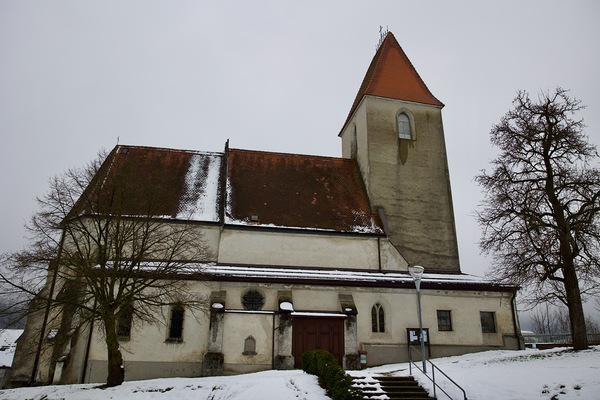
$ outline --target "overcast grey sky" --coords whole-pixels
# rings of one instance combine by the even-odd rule
[[[48,178],[71,167],[80,166],[93,159],[100,148],[111,149],[118,143],[199,150],[221,151],[227,138],[234,148],[341,156],[340,130],[378,43],[380,25],[391,30],[434,95],[446,104],[443,115],[463,272],[483,275],[489,263],[477,249],[479,230],[472,215],[481,197],[473,178],[494,157],[487,133],[509,108],[517,90],[522,89],[535,93],[562,85],[589,107],[583,114],[591,141],[600,144],[600,23],[600,3],[596,1],[362,1],[121,1],[34,1],[4,0],[0,2],[0,183],[4,193],[1,197],[0,253],[20,249],[25,242],[23,224],[37,208],[33,198],[46,192]]]

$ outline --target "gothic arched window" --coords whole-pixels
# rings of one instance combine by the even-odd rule
[[[371,311],[372,323],[372,332],[379,333],[385,333],[385,316],[383,307],[378,303],[373,306]]]
[[[410,119],[406,113],[400,113],[397,118],[399,138],[402,139],[408,139],[408,140],[412,139],[411,128],[411,124]]]

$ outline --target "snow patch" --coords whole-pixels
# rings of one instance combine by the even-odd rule
[[[0,329],[0,368],[6,368],[11,366],[13,359],[16,347],[16,342],[23,332],[23,329]]]
[[[219,181],[222,159],[221,155],[217,154],[212,154],[201,153],[190,156],[189,167],[185,177],[185,191],[181,199],[177,219],[186,219],[198,221],[203,221],[218,222],[218,203]]]

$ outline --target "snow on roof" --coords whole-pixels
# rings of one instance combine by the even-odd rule
[[[222,265],[214,263],[183,263],[177,267],[177,273],[183,276],[188,276],[192,279],[205,279],[233,281],[256,281],[294,283],[302,282],[306,284],[364,286],[415,288],[414,281],[408,272],[386,272],[375,270],[353,270],[329,268],[311,268],[244,265]],[[511,291],[517,288],[513,285],[501,283],[486,278],[465,274],[424,273],[421,280],[421,287],[427,289],[443,288],[448,289],[473,290]],[[149,271],[164,264],[158,262],[146,262],[140,265],[140,269]]]
[[[406,272],[399,272],[359,271],[335,269],[311,269],[258,266],[239,266],[208,264],[189,264],[186,272],[191,274],[196,273],[207,274],[217,279],[237,279],[278,280],[286,282],[298,281],[311,282],[331,282],[332,285],[344,283],[361,285],[376,284],[384,286],[397,286],[414,287],[413,278]],[[424,273],[420,284],[425,288],[431,288],[441,285],[461,286],[466,288],[471,287],[475,290],[483,288],[493,288],[505,290],[511,289],[512,286],[494,282],[485,278],[464,274],[430,274]]]
[[[218,200],[219,194],[219,181],[222,158],[219,154],[195,154],[190,157],[189,168],[184,178],[185,186],[184,193],[180,199],[179,210],[176,219],[187,219],[197,221],[203,221],[218,222],[219,218],[219,204]]]
[[[16,347],[16,342],[23,332],[23,329],[0,329],[0,368],[7,368],[11,367]]]
[[[347,318],[347,315],[342,313],[337,313],[315,312],[292,312],[291,315],[295,317],[311,317],[342,318]]]
[[[220,174],[224,155],[219,153],[135,146],[118,145],[111,153],[81,197],[71,214],[110,214],[117,213],[124,216],[151,216],[157,218],[212,222],[219,222],[220,194]],[[115,205],[111,199],[116,191],[123,200]]]

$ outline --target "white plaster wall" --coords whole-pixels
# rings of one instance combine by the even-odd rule
[[[515,334],[512,319],[511,295],[507,293],[489,292],[463,292],[423,290],[421,299],[423,323],[423,328],[429,328],[431,345],[503,346],[503,335]],[[419,328],[416,290],[405,289],[398,291],[380,290],[372,293],[364,292],[354,293],[354,298],[359,311],[358,318],[358,340],[362,343],[399,343],[407,345],[406,328]],[[371,333],[371,307],[378,302],[384,307],[385,313],[386,333]],[[492,311],[496,313],[497,333],[481,333],[480,311]],[[438,331],[437,318],[437,310],[451,310],[453,331]]]
[[[233,282],[229,283],[222,283],[222,290],[226,290],[226,310],[243,310],[242,297],[248,290],[258,290],[264,297],[265,303],[262,310],[277,311],[279,307],[277,299],[277,291],[284,289],[279,285],[264,283],[238,283]]]
[[[223,348],[225,365],[240,364],[256,364],[271,367],[273,344],[273,331],[273,326],[274,322],[272,314],[240,313],[226,313],[224,322]],[[250,335],[256,340],[256,355],[243,355],[245,341]]]
[[[351,119],[344,129],[341,134],[342,142],[342,158],[351,158],[351,143],[353,130],[356,129],[357,151],[357,162],[366,187],[368,192],[370,183],[368,177],[370,172],[369,153],[369,145],[367,133],[367,110],[366,103],[363,98],[356,109]]]
[[[220,233],[221,229],[219,226],[205,226],[199,225],[194,228],[199,229],[203,232],[203,236],[204,244],[207,247],[208,251],[203,261],[215,261],[217,258],[219,250]]]
[[[355,269],[379,269],[377,238],[337,235],[324,235],[262,231],[255,230],[251,231],[232,229],[227,229],[222,232],[220,241],[218,262],[226,264],[251,264],[285,266],[327,267]]]
[[[241,373],[271,368],[273,351],[278,355],[277,340],[273,341],[273,327],[274,321],[272,312],[278,309],[278,290],[292,291],[293,303],[295,311],[340,312],[339,294],[351,294],[357,307],[357,336],[356,345],[358,349],[371,349],[369,362],[381,362],[385,356],[385,362],[397,362],[405,357],[407,343],[406,328],[418,328],[417,299],[415,289],[369,288],[323,286],[213,282],[209,284],[194,282],[194,289],[207,294],[214,290],[226,290],[226,312],[224,316],[223,347],[225,373]],[[503,346],[503,335],[514,335],[510,293],[458,291],[422,290],[423,326],[429,329],[432,346],[440,346],[441,351],[456,351],[465,352]],[[122,342],[126,371],[128,363],[143,377],[143,373],[151,374],[155,368],[172,368],[164,365],[187,365],[191,375],[195,374],[205,352],[208,341],[209,325],[209,314],[198,313],[195,318],[186,310],[182,343],[166,343],[167,325],[140,325],[133,330],[130,341]],[[249,289],[259,290],[266,298],[262,313],[239,311],[243,309],[241,297]],[[105,367],[106,353],[101,333],[96,332],[91,344],[89,361],[97,368]],[[385,310],[386,333],[371,333],[371,307],[377,303],[382,304]],[[492,311],[496,313],[497,333],[481,333],[479,311]],[[438,332],[436,310],[451,310],[453,331],[447,332]],[[244,342],[249,335],[256,340],[256,355],[244,355]],[[146,368],[147,372],[137,370]]]
[[[204,310],[193,310],[186,308],[184,318],[183,341],[179,343],[167,342],[168,328],[170,313],[170,308],[166,306],[156,313],[160,324],[143,323],[134,320],[130,339],[120,341],[125,365],[129,362],[143,361],[162,362],[201,362],[208,342],[209,314]],[[96,323],[89,351],[89,360],[107,360],[106,348],[101,326]],[[192,289],[204,296],[208,296],[210,292],[216,285],[203,282],[197,282],[189,281],[188,284],[192,285]]]
[[[408,263],[394,246],[390,242],[388,238],[381,238],[380,241],[380,250],[382,269],[390,271],[408,271]]]
[[[293,291],[294,309],[297,311],[310,311],[333,312],[342,312],[339,300],[339,293],[350,293],[349,291],[345,291],[341,288],[337,289],[333,287],[319,287],[311,288],[309,285],[304,287],[295,287]]]
[[[174,227],[183,232],[189,233],[191,237],[195,235],[194,239],[199,243],[191,243],[190,246],[181,246],[177,249],[176,254],[178,259],[190,259],[193,257],[193,261],[215,261],[217,257],[219,249],[220,227],[216,225],[205,225],[194,223],[188,224],[185,226],[181,222],[176,224],[172,223],[166,219],[164,223],[155,233],[159,237],[164,230],[165,239],[168,234],[167,232],[170,227]],[[95,234],[95,230],[89,218],[82,222],[82,227],[76,227],[65,236],[64,251],[75,251],[73,235],[77,235],[79,229],[83,228],[86,224],[90,226],[86,229],[91,234]],[[130,247],[131,243],[125,243],[126,247]],[[84,238],[82,241],[87,242]]]

